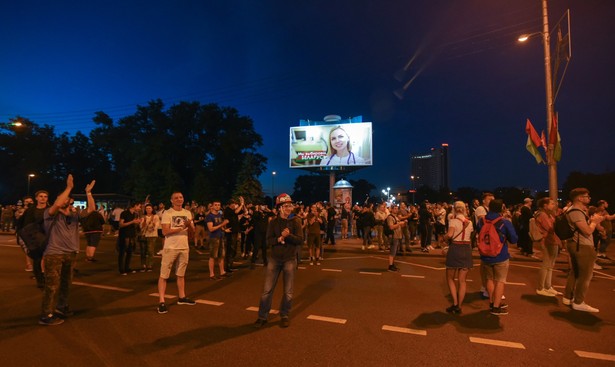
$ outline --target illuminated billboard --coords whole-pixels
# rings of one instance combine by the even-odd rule
[[[306,168],[352,166],[372,166],[372,123],[354,123],[290,127],[290,168]]]

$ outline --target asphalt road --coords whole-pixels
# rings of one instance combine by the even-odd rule
[[[444,277],[444,260],[437,250],[428,255],[417,253],[398,259],[399,273],[387,273],[386,253],[360,251],[357,240],[338,241],[335,250],[328,248],[321,266],[302,263],[296,276],[294,301],[289,329],[279,328],[279,316],[272,314],[269,323],[259,331],[252,328],[263,283],[263,267],[250,270],[242,263],[232,278],[219,281],[208,280],[207,255],[192,252],[187,275],[187,294],[198,302],[196,306],[176,305],[176,298],[168,298],[169,314],[157,315],[157,273],[139,273],[122,276],[117,273],[113,237],[104,238],[98,251],[98,263],[85,263],[81,255],[71,294],[71,305],[76,314],[60,326],[49,327],[37,325],[42,295],[24,268],[24,257],[11,236],[2,235],[0,240],[0,356],[5,366],[186,366],[190,365],[249,366],[497,366],[608,366],[615,364],[615,310],[613,306],[615,287],[615,267],[595,272],[586,302],[602,311],[596,314],[578,312],[562,305],[561,299],[538,296],[533,292],[540,262],[516,257],[511,264],[505,293],[510,315],[497,317],[489,314],[488,303],[479,297],[480,279],[478,267],[470,271],[467,296],[461,315],[449,315],[444,310],[450,305]],[[566,258],[561,255],[554,278],[555,287],[562,291],[565,281]],[[274,309],[278,307],[281,296],[280,283],[274,297]],[[171,296],[177,296],[175,284],[170,281],[167,292]]]

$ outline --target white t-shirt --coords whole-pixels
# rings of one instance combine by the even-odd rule
[[[464,220],[467,220],[462,214],[458,214],[454,219],[449,220],[449,229],[454,227],[454,231],[452,237],[454,237],[453,242],[471,242],[471,234],[473,230],[473,226],[471,222],[467,221],[467,224],[464,230]]]
[[[178,211],[172,208],[164,211],[162,218],[161,225],[170,224],[170,229],[179,228],[183,228],[186,220],[192,220],[192,213],[186,209],[182,209]],[[185,229],[180,232],[165,236],[164,247],[170,249],[189,249],[188,233],[188,229]]]

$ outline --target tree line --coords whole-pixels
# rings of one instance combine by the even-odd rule
[[[154,100],[143,106],[137,106],[135,113],[115,121],[105,112],[96,112],[93,120],[96,126],[87,136],[80,132],[70,135],[66,133],[57,134],[53,126],[37,124],[29,119],[18,116],[0,126],[0,166],[7,170],[0,176],[0,197],[5,202],[14,202],[26,194],[28,181],[31,193],[39,189],[49,190],[52,197],[60,191],[68,173],[72,173],[78,181],[75,187],[83,186],[92,179],[96,179],[98,193],[118,193],[141,199],[148,195],[154,200],[166,201],[174,190],[182,191],[186,197],[199,202],[208,202],[215,199],[225,201],[231,197],[241,195],[253,202],[263,201],[264,197],[261,185],[257,178],[264,172],[268,159],[257,152],[262,143],[262,137],[255,131],[252,118],[241,116],[235,108],[195,102],[179,102],[166,109],[161,100]],[[36,175],[28,179],[29,174]]]

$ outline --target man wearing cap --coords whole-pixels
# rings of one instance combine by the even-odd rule
[[[533,199],[529,198],[524,198],[524,202],[520,209],[519,224],[519,231],[518,235],[519,239],[518,244],[521,250],[521,253],[529,257],[534,257],[533,250],[533,244],[531,239],[529,235],[529,222],[533,215],[532,208],[531,210]]]
[[[296,247],[303,244],[303,235],[301,222],[299,218],[291,215],[294,207],[290,195],[283,193],[276,198],[276,206],[279,212],[278,216],[269,222],[267,232],[267,245],[271,247],[271,253],[267,266],[264,286],[259,305],[258,318],[254,324],[257,329],[266,324],[271,307],[273,294],[279,275],[283,272],[284,294],[281,303],[280,310],[281,322],[280,326],[284,328],[289,326],[289,313],[291,308],[294,283],[294,277],[297,264],[296,255]]]

